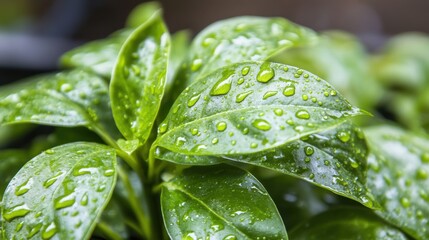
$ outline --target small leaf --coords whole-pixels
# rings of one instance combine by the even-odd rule
[[[24,85],[6,97],[0,99],[0,123],[4,124],[19,123],[33,123],[69,127],[84,126],[95,129],[101,129],[108,132],[114,137],[120,136],[114,125],[113,119],[109,104],[108,86],[102,79],[96,76],[80,70],[73,70],[52,75],[48,75],[35,78],[33,83],[29,85]]]
[[[112,108],[115,121],[119,129],[127,140],[139,139],[142,145],[148,138],[158,112],[163,95],[165,86],[168,57],[169,57],[170,41],[169,34],[159,14],[155,14],[154,16],[134,31],[127,40],[123,46],[115,66],[110,87],[110,93],[112,100]]]
[[[236,168],[225,165],[221,166],[187,169],[182,174],[171,181],[164,183],[161,196],[161,203],[165,226],[171,239],[272,239],[288,239],[283,223],[275,206],[265,189],[250,173]]]
[[[184,70],[185,74],[183,79],[178,79],[181,81],[187,81],[187,85],[198,78],[208,74],[219,68],[235,63],[246,61],[262,61],[283,50],[292,47],[304,45],[314,42],[316,39],[316,34],[312,31],[304,27],[295,24],[285,19],[281,18],[247,17],[237,17],[216,22],[208,27],[196,36],[191,46],[188,62]]]
[[[68,68],[75,68],[77,67],[86,69],[109,79],[121,47],[125,41],[132,31],[132,29],[124,29],[119,31],[104,39],[93,41],[73,49],[67,52],[61,57],[60,62],[61,66]]]
[[[4,192],[8,184],[11,180],[12,178],[25,163],[29,160],[27,152],[23,150],[17,150],[12,149],[8,150],[4,150],[0,151],[0,177],[1,175],[0,184],[0,200],[2,199],[3,195]]]
[[[362,113],[359,109],[352,106],[327,83],[311,73],[289,66],[273,63],[248,62],[232,65],[218,70],[212,74],[188,87],[177,99],[165,121],[161,124],[158,131],[161,134],[153,145],[178,153],[186,155],[214,155],[218,156],[253,153],[275,148],[297,140],[304,136],[323,131],[339,125],[351,117]]]
[[[290,235],[291,239],[303,240],[324,239],[328,240],[347,239],[377,239],[400,240],[404,240],[409,239],[402,232],[386,223],[371,212],[366,209],[360,208],[338,208],[324,212],[312,218],[291,231]]]
[[[368,137],[369,145],[371,149],[371,154],[368,159],[369,168],[367,184],[377,200],[382,206],[382,210],[375,212],[387,221],[399,227],[412,236],[417,239],[429,239],[429,192],[428,188],[429,184],[429,138],[414,135],[396,127],[386,126],[375,127],[367,128],[365,132]]]
[[[115,150],[99,144],[81,142],[68,144],[50,149],[30,160],[17,174],[8,185],[3,200],[2,216],[6,239],[29,239],[34,236],[38,239],[89,239],[101,212],[109,201],[116,181],[116,157]]]
[[[126,23],[127,26],[132,28],[136,28],[138,27],[146,21],[155,13],[161,10],[161,6],[159,2],[146,2],[141,4],[140,4],[135,7],[134,8],[128,16]]]

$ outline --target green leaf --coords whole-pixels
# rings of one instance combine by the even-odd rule
[[[0,184],[0,200],[2,199],[3,195],[4,192],[8,184],[12,178],[25,163],[29,160],[27,152],[23,150],[17,150],[11,149],[9,150],[4,150],[0,151],[0,177],[1,175]]]
[[[264,60],[281,51],[288,48],[309,44],[316,40],[316,35],[313,31],[282,18],[247,17],[238,17],[219,21],[209,26],[196,36],[191,46],[188,62],[184,69],[185,72],[180,81],[186,81],[188,86],[194,80],[210,73],[219,68],[235,63],[246,61],[259,61]]]
[[[148,138],[158,112],[164,91],[170,46],[170,36],[159,14],[155,14],[152,18],[135,30],[126,41],[122,48],[113,73],[110,89],[114,119],[119,129],[127,140],[132,140],[137,139],[143,144]]]
[[[317,44],[302,48],[292,48],[274,57],[273,61],[301,67],[325,79],[347,98],[351,103],[367,109],[373,109],[382,96],[380,87],[373,77],[370,73],[368,63],[368,57],[363,45],[353,36],[343,32],[332,31],[326,32],[321,35]]]
[[[253,153],[275,148],[300,139],[302,137],[336,127],[351,117],[363,114],[359,109],[352,106],[328,84],[313,74],[291,66],[273,63],[248,62],[232,65],[218,70],[212,74],[188,87],[177,99],[165,121],[159,126],[159,135],[154,145],[160,147],[157,151],[162,152],[162,148],[185,155],[213,155],[220,156]],[[194,164],[207,164],[204,162],[188,162]],[[167,159],[176,162],[181,160],[173,159]]]
[[[132,10],[128,17],[126,22],[126,26],[133,28],[137,28],[138,27],[146,21],[155,13],[161,10],[161,6],[159,2],[147,2],[138,5]]]
[[[371,212],[366,209],[358,208],[338,208],[324,212],[312,218],[291,231],[290,234],[291,239],[304,240],[309,240],[324,239],[328,240],[347,239],[353,240],[364,239],[378,239],[401,240],[409,239],[402,232],[386,223]]]
[[[389,222],[399,227],[412,236],[417,239],[429,239],[429,192],[428,188],[429,184],[429,140],[427,137],[417,136],[396,127],[388,126],[375,127],[367,128],[365,132],[368,137],[369,145],[371,149],[371,154],[368,160],[369,167],[367,184],[378,201],[382,205],[382,209],[376,213]]]
[[[288,239],[283,223],[275,206],[265,189],[250,173],[227,165],[201,168],[193,168],[185,170],[182,175],[178,176],[171,181],[163,184],[161,198],[161,203],[165,226],[171,239],[261,239]]]
[[[132,31],[132,29],[124,29],[119,31],[104,39],[93,41],[73,49],[67,52],[61,57],[60,61],[61,67],[72,68],[83,68],[89,70],[106,78],[110,78],[110,77],[121,47],[125,41]]]
[[[184,61],[189,50],[190,32],[185,30],[181,31],[175,33],[172,37],[171,42],[172,40],[171,47],[171,52],[168,67],[167,79],[166,88],[166,93],[168,94],[173,86],[174,80],[183,62]]]
[[[16,92],[5,97],[0,100],[0,123],[4,124],[19,123],[33,123],[49,125],[70,127],[83,126],[93,129],[101,129],[101,132],[108,132],[114,137],[118,137],[119,133],[115,127],[109,104],[108,86],[102,79],[92,74],[79,70],[73,70],[52,75],[48,75],[35,78],[33,84],[24,85],[16,90]]]
[[[17,174],[8,185],[3,200],[2,216],[6,239],[29,239],[34,236],[39,239],[89,239],[101,212],[109,201],[116,181],[116,155],[114,149],[98,144],[81,142],[68,144],[50,149],[30,160]]]

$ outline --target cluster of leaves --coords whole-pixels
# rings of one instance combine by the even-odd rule
[[[190,41],[186,30],[170,36],[157,3],[148,3],[138,7],[131,13],[125,28],[102,40],[88,43],[65,54],[60,61],[65,71],[34,78],[0,88],[0,145],[7,147],[13,139],[19,139],[34,130],[35,124],[55,126],[50,134],[37,136],[23,148],[0,150],[1,239],[88,239],[94,236],[109,239],[289,239],[429,239],[429,233],[429,153],[427,92],[429,83],[428,37],[409,35],[393,40],[382,53],[371,57],[351,35],[338,32],[317,33],[281,18],[239,17],[220,21],[209,26]],[[381,114],[390,113],[405,129],[387,122]],[[348,101],[375,114],[373,118],[355,116],[370,115]]]

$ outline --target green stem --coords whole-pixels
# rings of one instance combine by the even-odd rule
[[[107,224],[103,222],[98,222],[97,225],[98,229],[108,238],[114,240],[123,240],[123,238],[117,233],[111,230],[111,229]]]
[[[150,149],[149,153],[148,164],[148,176],[149,182],[153,182],[155,177],[155,160],[154,153],[155,149],[154,148],[155,144],[153,144]]]
[[[134,209],[136,216],[140,226],[142,229],[144,234],[147,239],[153,239],[154,233],[152,229],[151,223],[148,212],[146,215],[144,210],[140,204],[148,204],[148,201],[145,201],[140,202],[136,194],[128,177],[124,171],[120,166],[118,169],[118,174],[120,178],[121,178],[128,193],[129,200],[131,205],[132,209]],[[149,211],[150,207],[149,209],[146,205],[146,209]],[[148,200],[148,198],[144,199]]]

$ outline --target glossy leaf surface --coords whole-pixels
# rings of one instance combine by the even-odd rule
[[[178,176],[171,181],[164,183],[162,190],[161,203],[165,225],[169,235],[173,239],[255,239],[287,239],[287,235],[282,221],[274,204],[263,186],[249,173],[234,167],[225,165],[216,167],[194,168],[185,170],[182,175]]]
[[[94,41],[90,42],[71,50],[67,52],[62,56],[60,60],[60,64],[64,67],[71,68],[75,68],[77,67],[86,69],[91,71],[104,77],[110,78],[113,68],[119,53],[121,47],[129,35],[133,31],[130,29],[125,29],[119,31],[104,39]]]
[[[197,78],[208,74],[219,68],[235,63],[246,61],[261,61],[287,48],[309,44],[316,40],[316,34],[312,31],[304,27],[295,24],[285,19],[281,18],[247,17],[238,17],[219,21],[209,26],[196,36],[191,46],[188,62],[185,68],[185,79],[178,79],[181,81],[187,81],[187,85]]]
[[[62,72],[57,74],[44,76],[34,79],[34,83],[19,89],[15,92],[0,100],[0,123],[6,124],[17,123],[33,123],[49,125],[70,127],[83,126],[100,129],[109,133],[116,138],[119,134],[114,125],[112,114],[109,103],[108,86],[102,79],[92,74],[79,70],[74,70],[67,72]]]
[[[227,155],[253,153],[276,148],[290,142],[298,140],[302,137],[337,126],[352,116],[363,114],[360,110],[352,106],[328,84],[315,75],[294,67],[272,63],[249,62],[232,65],[218,70],[214,73],[188,87],[177,99],[165,121],[160,125],[159,130],[160,135],[154,144],[159,147],[178,153],[188,155]]]
[[[159,14],[155,14],[151,19],[146,22],[134,31],[127,40],[121,50],[120,54],[116,63],[110,87],[110,93],[112,101],[112,108],[115,121],[119,129],[126,139],[131,140],[138,139],[143,144],[148,138],[159,108],[164,91],[170,45],[170,38],[166,28]]]
[[[330,240],[347,239],[351,240],[366,239],[407,240],[408,238],[402,232],[388,224],[371,212],[366,209],[356,208],[338,208],[324,212],[312,218],[307,222],[292,230],[290,234],[291,239],[304,240],[310,240],[323,239]]]
[[[369,167],[367,184],[377,200],[381,205],[383,209],[376,213],[391,223],[399,227],[412,236],[418,239],[429,239],[429,140],[429,139],[424,137],[417,136],[398,128],[389,126],[366,128],[366,134],[367,134],[372,153],[368,160]]]
[[[110,198],[116,181],[116,157],[115,150],[99,144],[81,142],[68,144],[50,149],[32,159],[20,170],[7,187],[3,200],[4,206],[2,210],[3,223],[6,239],[28,239],[32,237],[40,239],[89,239],[94,228],[97,220]]]

